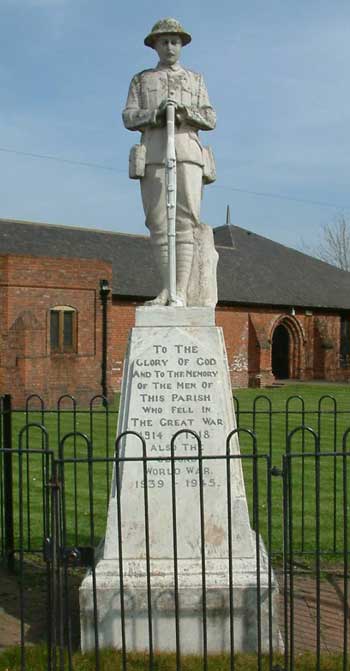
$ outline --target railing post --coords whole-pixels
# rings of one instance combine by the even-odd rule
[[[107,324],[108,302],[108,296],[110,292],[109,282],[103,278],[100,282],[100,295],[102,306],[102,350],[101,373],[101,383],[103,399],[103,404],[106,408],[106,401],[108,393],[107,380],[107,347],[108,343],[107,336]]]
[[[3,420],[3,438],[5,451],[4,454],[4,511],[5,533],[5,554],[8,570],[14,570],[14,522],[13,499],[13,482],[12,443],[12,408],[11,395],[5,394],[3,400],[3,409],[4,413]]]

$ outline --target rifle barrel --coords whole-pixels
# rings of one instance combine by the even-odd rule
[[[167,135],[166,175],[167,205],[167,216],[168,256],[168,264],[169,304],[177,304],[176,295],[176,193],[177,189],[176,170],[175,133],[175,104],[170,102],[167,106],[166,111]]]

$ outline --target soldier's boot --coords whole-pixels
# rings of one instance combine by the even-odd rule
[[[189,242],[177,242],[176,247],[176,283],[177,305],[186,307],[187,303],[187,290],[192,267],[193,255],[193,242]]]
[[[154,299],[146,301],[144,305],[166,305],[168,301],[168,291],[167,287],[168,283],[168,246],[167,242],[164,244],[158,244],[152,240],[153,255],[161,277],[162,283],[162,289],[158,295]]]

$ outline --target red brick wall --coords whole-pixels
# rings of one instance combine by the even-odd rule
[[[0,256],[0,393],[12,393],[16,407],[22,407],[25,399],[31,393],[39,393],[49,405],[54,405],[61,394],[72,394],[85,405],[92,395],[101,393],[102,333],[102,308],[99,293],[99,281],[106,278],[112,286],[111,264],[97,260],[69,259],[17,256]],[[274,330],[281,321],[286,325],[292,345],[290,359],[290,375],[299,379],[322,379],[342,381],[350,379],[350,370],[339,368],[340,315],[316,311],[308,315],[305,309],[296,310],[296,314],[274,308],[262,307],[252,308],[218,305],[216,312],[216,323],[223,328],[229,367],[233,386],[265,386],[275,381],[271,369],[271,343]],[[129,331],[134,326],[136,302],[110,297],[108,303],[108,341],[107,382],[110,391],[119,390]],[[49,336],[49,309],[57,305],[70,305],[78,311],[78,341],[77,354],[51,354]]]
[[[316,311],[309,315],[305,309],[296,310],[294,315],[289,311],[266,307],[248,309],[244,307],[219,305],[216,310],[216,323],[223,328],[231,379],[234,386],[264,386],[274,383],[274,378],[271,368],[271,342],[274,329],[282,321],[288,328],[292,345],[290,368],[290,376],[304,380],[312,379],[347,380],[350,376],[350,371],[339,368],[340,315]],[[111,371],[112,387],[118,390],[121,380],[122,368],[129,330],[134,324],[135,307],[140,303],[113,298],[111,313],[111,329],[113,333]],[[332,349],[325,349],[325,339],[322,345],[318,333],[320,323],[326,325],[332,344]]]
[[[348,380],[350,371],[339,368],[340,350],[340,316],[335,316],[327,317],[321,314],[315,317],[313,337],[314,337],[314,350],[315,354],[314,365],[314,377],[318,379],[326,379],[334,381]]]
[[[294,315],[289,311],[261,307],[249,310],[249,315],[251,326],[248,345],[249,359],[249,383],[254,386],[254,377],[260,379],[261,384],[270,384],[273,379],[271,368],[271,344],[274,330],[279,323],[284,323],[290,335],[291,350],[290,355],[290,377],[303,380],[322,379],[333,381],[347,381],[350,377],[350,370],[340,368],[339,363],[340,337],[340,314],[330,313],[318,310],[295,309]]]
[[[216,313],[216,323],[223,328],[228,358],[228,363],[232,379],[237,386],[248,386],[248,354],[247,349],[249,325],[247,310],[237,308],[218,306]],[[135,309],[140,303],[135,301],[131,302],[113,298],[110,322],[110,328],[113,333],[111,370],[112,374],[112,386],[115,390],[120,388],[124,357],[127,345],[128,333],[135,323]]]
[[[135,324],[135,310],[137,306],[141,304],[140,302],[126,301],[121,300],[114,297],[112,303],[109,321],[109,330],[112,335],[111,346],[111,352],[109,362],[111,377],[111,385],[114,390],[119,390],[120,388],[123,370],[123,364],[130,330]]]
[[[272,371],[271,350],[272,336],[275,328],[281,321],[286,325],[290,335],[291,344],[290,365],[290,377],[303,380],[322,379],[344,381],[350,379],[350,371],[339,368],[340,315],[316,311],[309,315],[305,309],[296,309],[293,316],[289,310],[265,307],[248,309],[244,307],[219,305],[216,310],[216,323],[223,328],[230,373],[233,386],[238,387],[271,385],[275,380]],[[111,370],[112,388],[119,389],[121,380],[123,363],[129,330],[134,325],[136,302],[118,300],[114,297],[111,312],[111,329],[113,333]],[[319,334],[320,327],[327,334],[328,339],[323,335],[322,343]]]
[[[248,312],[243,308],[238,308],[218,306],[216,310],[216,325],[222,327],[225,341],[229,368],[232,381],[235,386],[240,386],[244,387],[248,386],[249,372],[248,346],[249,340],[249,327]]]
[[[99,290],[99,279],[107,279],[112,282],[111,265],[98,260],[68,259],[11,256],[6,258],[1,257],[0,270],[1,305],[0,312],[3,316],[0,327],[1,331],[0,393],[12,393],[16,407],[22,406],[26,397],[34,392],[40,394],[48,405],[53,405],[61,394],[73,394],[79,402],[86,403],[91,396],[101,391],[102,321],[102,312]],[[69,305],[77,311],[78,326],[77,333],[77,353],[54,354],[50,352],[49,310],[56,305]]]

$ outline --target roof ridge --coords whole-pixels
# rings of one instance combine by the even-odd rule
[[[50,224],[46,222],[35,222],[28,220],[20,220],[16,219],[0,218],[0,229],[2,224],[16,224],[44,228],[48,230],[74,231],[78,234],[85,232],[90,233],[96,236],[95,240],[104,235],[110,236],[116,239],[126,238],[143,241],[149,241],[149,236],[145,234],[135,233],[130,233],[76,226],[68,226],[60,224]],[[232,229],[238,232],[238,234],[242,233],[265,242],[273,246],[277,246],[290,254],[297,255],[311,261],[324,268],[337,272],[339,277],[341,275],[349,277],[349,271],[344,270],[323,260],[287,245],[239,226],[234,226],[231,224]],[[227,250],[235,251],[235,248],[231,245],[216,243],[214,236],[215,247]],[[212,228],[213,232],[225,230],[227,231],[228,225],[227,224]],[[239,247],[239,240],[235,239],[236,245],[236,252]]]
[[[332,269],[344,273],[348,273],[348,272],[317,257],[297,249],[296,248],[272,239],[248,229],[243,228],[239,226],[235,226],[231,224],[230,227],[256,237],[269,243],[283,248],[289,252],[297,254],[327,266]],[[227,230],[228,226],[227,224],[214,228],[213,230]],[[236,240],[236,245],[239,246],[239,241]],[[227,246],[223,246],[227,248],[231,248],[231,245]],[[220,245],[214,245],[217,247]]]
[[[85,231],[98,234],[106,234],[118,236],[124,236],[140,238],[144,238],[148,239],[150,236],[143,234],[131,233],[101,229],[97,229],[93,228],[77,226],[71,226],[60,224],[50,224],[46,222],[36,222],[29,220],[20,220],[16,219],[0,218],[0,223],[20,224],[36,226],[51,228],[57,228],[66,230]]]

